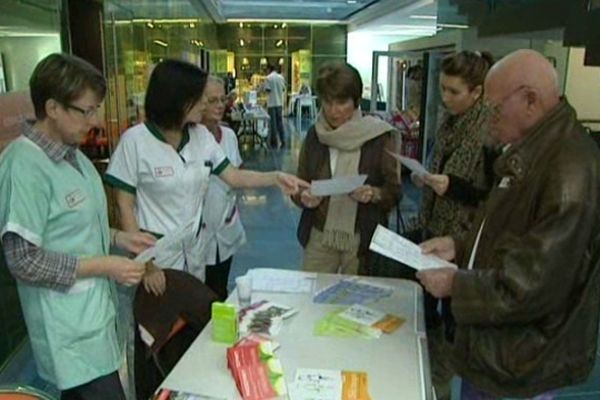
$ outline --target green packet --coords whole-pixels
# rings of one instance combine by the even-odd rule
[[[212,305],[212,337],[213,341],[232,345],[238,340],[238,315],[236,306],[232,304],[219,302],[214,302]]]
[[[381,334],[381,330],[340,317],[339,314],[345,311],[345,309],[339,309],[328,314],[316,323],[312,333],[316,336],[330,336],[342,338],[351,338],[355,337],[372,338],[378,338]]]

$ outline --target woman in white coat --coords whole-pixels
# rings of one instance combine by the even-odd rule
[[[291,175],[277,171],[269,172],[259,172],[240,170],[233,166],[213,137],[200,123],[206,104],[203,94],[208,75],[193,64],[176,60],[166,60],[157,64],[151,76],[145,99],[146,122],[130,127],[122,136],[112,157],[104,180],[117,189],[116,197],[122,228],[129,232],[144,231],[154,234],[158,239],[165,235],[170,238],[168,247],[157,253],[154,264],[158,266],[148,270],[143,280],[145,289],[157,295],[163,294],[167,284],[162,268],[172,268],[187,271],[204,281],[204,265],[197,251],[197,235],[203,219],[202,207],[211,175],[217,176],[231,187],[257,187],[278,185],[285,194],[295,193],[302,187],[309,187],[307,183]]]
[[[229,274],[234,253],[246,242],[244,229],[241,222],[235,194],[227,184],[215,176],[211,176],[204,204],[200,239],[206,263],[206,284],[223,300],[227,298],[227,287]],[[239,150],[237,137],[234,131],[228,127],[221,124],[227,100],[224,88],[224,83],[219,77],[209,76],[204,93],[206,107],[202,116],[202,123],[212,135],[234,167],[239,168],[242,162]]]

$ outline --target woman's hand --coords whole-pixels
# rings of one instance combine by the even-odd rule
[[[380,197],[380,189],[369,185],[363,185],[353,191],[350,195],[355,201],[365,204],[371,202],[376,202]]]
[[[114,236],[114,241],[116,246],[124,250],[128,251],[137,255],[148,248],[154,246],[156,242],[156,238],[148,233],[138,232],[115,231]]]
[[[311,194],[309,190],[303,190],[300,195],[300,200],[303,206],[310,209],[318,207],[321,203],[323,198],[319,196],[314,196]]]
[[[125,257],[117,256],[108,256],[103,258],[103,262],[106,266],[107,275],[119,283],[126,286],[132,286],[138,284],[141,280],[146,268],[143,264],[136,262]]]
[[[426,184],[433,189],[435,193],[439,196],[443,196],[447,192],[449,185],[449,179],[448,175],[438,174],[431,174],[423,176],[423,179]]]
[[[152,262],[146,263],[147,267],[146,273],[143,277],[143,284],[146,292],[154,294],[156,296],[160,296],[165,293],[166,287],[166,277],[163,270],[155,266]]]
[[[287,195],[292,195],[298,193],[302,189],[307,189],[311,186],[309,183],[293,175],[282,172],[276,172],[275,178],[275,182],[280,189]]]

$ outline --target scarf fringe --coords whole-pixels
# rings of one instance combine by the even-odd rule
[[[339,251],[349,251],[353,249],[355,239],[355,235],[347,232],[336,230],[325,230],[323,233],[322,245],[332,248]]]

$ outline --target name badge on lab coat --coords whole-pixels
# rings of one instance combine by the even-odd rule
[[[164,166],[166,167],[155,167],[154,170],[154,174],[156,178],[160,178],[172,176],[174,175],[174,170],[173,168],[169,166]]]
[[[74,208],[85,200],[85,194],[80,190],[82,189],[77,189],[65,195],[65,200],[68,207],[70,208]]]

